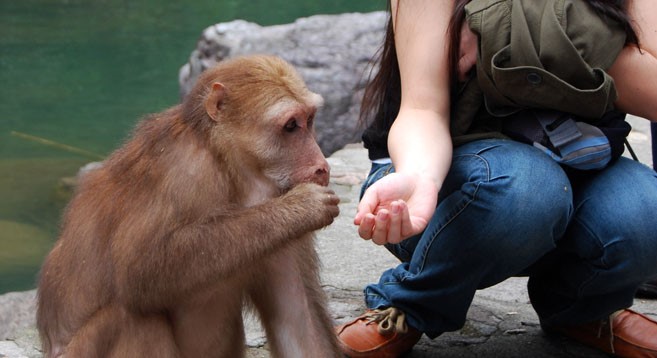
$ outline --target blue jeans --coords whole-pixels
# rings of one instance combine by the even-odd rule
[[[531,301],[542,322],[549,324],[578,324],[602,318],[615,311],[630,306],[637,286],[657,271],[657,174],[644,165],[623,157],[604,170],[579,177],[568,173],[549,157],[529,145],[501,139],[486,139],[465,144],[455,149],[451,167],[440,193],[438,207],[424,232],[387,248],[402,261],[400,265],[383,273],[379,282],[365,287],[365,300],[369,308],[398,307],[407,314],[409,324],[431,337],[461,328],[476,290],[492,286],[512,276],[529,275],[528,288]],[[393,170],[391,164],[374,164],[363,189]]]

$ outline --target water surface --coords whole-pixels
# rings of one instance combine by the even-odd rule
[[[287,1],[258,0],[246,1],[225,0],[182,2],[147,0],[0,0],[0,293],[33,288],[39,265],[55,239],[61,212],[69,196],[61,178],[72,177],[82,165],[105,156],[120,144],[138,119],[145,114],[160,111],[178,102],[178,70],[187,60],[201,31],[211,24],[242,18],[263,25],[289,23],[300,17],[323,13],[364,12],[384,9],[386,2],[381,0]]]

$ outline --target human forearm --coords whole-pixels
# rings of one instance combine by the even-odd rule
[[[449,69],[447,32],[454,1],[448,0],[392,1],[392,10],[395,27],[395,40],[400,70],[402,93],[400,111],[391,129],[388,142],[389,151],[397,171],[409,174],[414,174],[431,177],[439,189],[450,165],[452,145],[449,130]]]
[[[435,211],[439,190],[450,166],[452,147],[449,128],[449,70],[447,30],[453,6],[452,0],[392,0],[391,4],[394,32],[394,38],[401,82],[401,99],[400,110],[389,132],[388,147],[396,172],[382,178],[367,189],[360,202],[354,223],[359,226],[359,235],[378,244],[397,243],[424,230]]]
[[[442,118],[435,112],[424,110],[402,108],[390,132],[388,141],[389,151],[397,172],[412,175],[418,175],[432,180],[439,190],[451,164],[452,146],[448,121]]]

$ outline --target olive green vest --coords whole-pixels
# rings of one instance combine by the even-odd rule
[[[452,106],[452,134],[457,145],[468,140],[484,137],[500,137],[500,120],[523,109],[532,108],[553,109],[574,114],[584,118],[595,119],[612,109],[616,96],[613,80],[605,71],[614,61],[625,43],[626,35],[624,29],[615,21],[600,16],[583,0],[472,0],[466,7],[466,20],[471,30],[479,36],[479,49],[475,77],[463,85]]]

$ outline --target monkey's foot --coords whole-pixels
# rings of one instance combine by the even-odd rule
[[[352,358],[361,357],[394,358],[410,350],[420,339],[422,333],[406,324],[404,312],[392,307],[384,310],[369,310],[352,321],[336,328],[339,344],[343,353]]]

